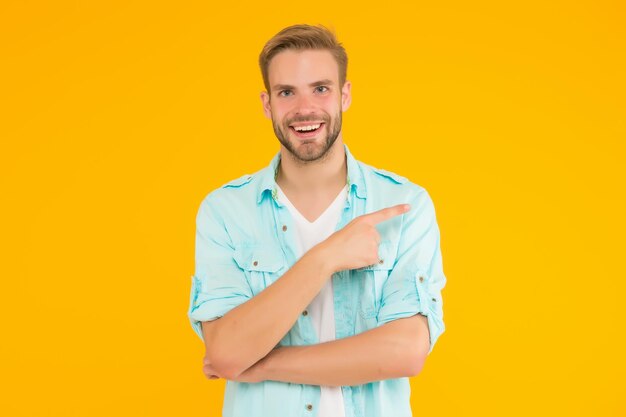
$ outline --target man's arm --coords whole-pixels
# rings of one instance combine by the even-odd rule
[[[421,371],[429,348],[429,338],[426,317],[418,314],[414,317],[399,319],[381,326],[350,337],[309,346],[281,347],[276,349],[246,372],[258,372],[257,377],[261,379],[304,384],[335,386],[350,385],[358,385],[386,379],[414,376]],[[246,378],[245,371],[242,377]]]
[[[207,359],[220,375],[227,378],[236,376],[268,354],[294,325],[301,313],[321,289],[335,271],[328,263],[328,257],[324,248],[313,248],[299,259],[293,266],[271,285],[253,297],[243,271],[235,261],[235,246],[229,234],[221,214],[224,209],[219,207],[219,196],[211,196],[202,201],[196,219],[196,271],[192,280],[189,317],[195,330],[204,341]]]
[[[334,271],[326,267],[325,258],[321,247],[312,249],[304,255],[279,279],[256,296],[234,308],[218,319],[210,322],[202,322],[202,328],[206,349],[206,357],[214,369],[226,379],[233,379],[260,359],[269,353],[292,327],[300,314],[322,288]]]
[[[408,318],[399,319],[351,337],[308,346],[279,347],[270,352],[267,356],[232,380],[242,382],[257,382],[268,380],[315,385],[339,386],[346,385],[358,385],[386,379],[415,376],[421,371],[429,350],[429,338],[427,320],[425,316],[419,314]],[[214,379],[220,376],[205,359],[204,372],[208,378]]]

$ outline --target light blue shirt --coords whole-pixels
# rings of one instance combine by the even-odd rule
[[[430,353],[437,339],[444,331],[441,291],[446,282],[440,249],[440,235],[432,200],[425,189],[394,173],[373,167],[355,159],[344,143],[347,166],[348,197],[335,230],[341,229],[355,217],[401,203],[410,203],[411,210],[376,225],[381,237],[378,264],[355,270],[340,271],[332,275],[336,339],[346,338],[392,321],[419,313],[427,316],[430,335]],[[195,273],[192,277],[188,316],[195,332],[203,340],[201,322],[219,317],[258,294],[284,274],[297,260],[295,251],[294,222],[287,207],[278,200],[275,175],[282,155],[278,152],[267,167],[227,183],[209,193],[200,204],[196,220]],[[320,397],[320,386],[270,381],[247,383],[227,381],[223,409],[223,417],[233,417],[316,416]],[[408,378],[398,378],[342,387],[346,417],[412,417],[410,405],[410,386]],[[279,342],[280,346],[316,345],[319,341],[309,315],[301,314],[292,328]]]

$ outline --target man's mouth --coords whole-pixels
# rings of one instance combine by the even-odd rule
[[[310,122],[306,123],[300,123],[296,125],[290,125],[289,128],[297,137],[303,139],[312,138],[316,136],[318,132],[322,130],[322,129],[325,124],[324,122]]]

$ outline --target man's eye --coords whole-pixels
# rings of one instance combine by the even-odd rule
[[[321,92],[325,92],[329,89],[325,86],[318,86],[317,88],[316,86],[316,91]]]
[[[279,96],[286,96],[292,93],[291,92],[290,90],[283,90],[279,92]]]

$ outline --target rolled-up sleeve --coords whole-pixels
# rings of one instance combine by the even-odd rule
[[[382,297],[380,309],[378,315],[378,326],[394,320],[412,316],[419,313],[427,317],[430,337],[430,353],[439,337],[445,330],[441,292],[446,283],[446,278],[443,271],[440,244],[440,234],[435,213],[434,205],[428,193],[421,187],[416,196],[408,201],[412,208],[404,216],[397,258],[393,268],[382,288]]]
[[[200,205],[196,219],[195,262],[195,272],[191,279],[191,286],[188,316],[194,330],[203,341],[201,322],[208,321],[221,317],[233,308],[252,298],[252,292],[243,272],[233,258],[234,249],[226,228],[218,213],[212,206],[209,198],[205,198]]]

